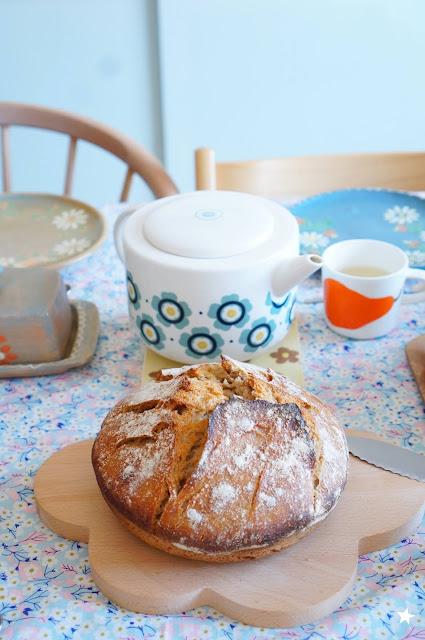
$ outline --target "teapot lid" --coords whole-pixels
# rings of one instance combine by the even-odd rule
[[[145,219],[143,227],[145,238],[159,250],[182,257],[199,258],[222,258],[238,255],[249,251],[259,246],[272,236],[274,229],[274,211],[276,204],[263,198],[247,194],[225,191],[198,191],[186,194],[182,194],[154,202]]]

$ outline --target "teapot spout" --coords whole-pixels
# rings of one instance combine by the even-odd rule
[[[273,294],[276,298],[280,298],[286,295],[291,289],[320,268],[323,264],[323,260],[321,256],[313,254],[306,254],[289,259],[281,262],[274,273],[272,279],[272,288]]]

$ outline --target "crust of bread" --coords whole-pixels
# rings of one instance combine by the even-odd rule
[[[344,488],[348,473],[348,450],[344,434],[333,411],[316,397],[280,374],[223,357],[221,363],[203,364],[161,372],[157,379],[120,402],[108,413],[93,446],[92,461],[99,487],[110,508],[125,526],[146,543],[175,555],[209,562],[229,562],[266,556],[294,544],[317,527],[336,504]]]
[[[137,537],[142,541],[150,546],[173,555],[188,558],[193,560],[222,563],[227,562],[236,562],[244,560],[252,560],[265,557],[273,553],[281,551],[295,544],[308,535],[321,524],[320,520],[314,523],[304,530],[294,532],[274,544],[261,547],[252,547],[231,552],[214,552],[208,553],[195,548],[190,548],[180,544],[173,544],[163,539],[143,531],[130,520],[124,516],[110,503],[105,499],[111,510],[121,523]]]

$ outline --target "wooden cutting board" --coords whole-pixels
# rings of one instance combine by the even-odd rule
[[[408,342],[405,349],[408,360],[414,375],[421,394],[425,403],[425,335],[420,335]]]
[[[146,545],[124,528],[108,508],[99,491],[91,464],[91,451],[93,440],[86,440],[68,446],[52,455],[42,466],[35,479],[35,495],[39,515],[48,527],[63,537],[89,543],[89,555],[93,577],[97,586],[104,595],[119,606],[142,613],[159,615],[178,613],[207,604],[232,618],[250,625],[277,628],[285,628],[313,622],[334,612],[349,596],[355,580],[358,556],[388,547],[412,533],[421,522],[425,504],[425,484],[382,470],[351,457],[348,484],[336,508],[318,528],[296,545],[266,558],[227,564],[215,564],[175,557]]]

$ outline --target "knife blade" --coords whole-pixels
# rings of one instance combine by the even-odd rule
[[[360,436],[354,436],[348,435],[347,440],[349,451],[355,456],[373,465],[403,476],[423,482],[425,482],[425,456],[398,446],[377,439]]]

